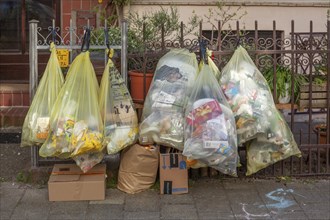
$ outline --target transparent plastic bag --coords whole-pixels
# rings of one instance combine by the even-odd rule
[[[101,162],[104,157],[105,153],[103,151],[101,152],[91,152],[83,154],[76,156],[73,157],[73,159],[83,172],[85,173],[87,172],[97,164]]]
[[[113,154],[117,153],[126,147],[132,145],[137,141],[138,131],[138,118],[131,97],[123,79],[111,60],[109,59],[101,80],[99,105],[101,110],[101,115],[104,122],[104,145],[106,145],[108,154]]]
[[[27,146],[40,145],[45,142],[49,132],[49,120],[51,112],[57,97],[64,83],[64,79],[59,62],[57,57],[56,50],[54,43],[51,43],[50,48],[51,54],[49,59],[47,65],[36,92],[28,112],[25,118],[22,130],[21,146]]]
[[[282,116],[278,111],[273,100],[272,94],[266,80],[254,64],[252,60],[244,48],[240,46],[236,50],[232,57],[222,71],[220,82],[222,88],[235,117],[239,146],[252,140],[252,145],[247,149],[248,159],[248,168],[247,175],[254,173],[261,169],[278,161],[294,155],[300,156],[301,154],[291,132]],[[252,160],[253,154],[249,151],[258,152],[259,148],[261,156],[261,150],[267,148],[269,153],[275,155],[281,155],[275,159],[262,161],[264,158],[259,156]],[[277,147],[267,147],[263,145],[271,146],[269,144],[277,145]]]
[[[184,135],[185,139],[183,154],[189,160],[197,160],[200,162],[218,170],[223,173],[228,175],[237,176],[236,168],[238,163],[237,143],[237,139],[234,116],[225,98],[210,66],[205,64],[201,66],[201,70],[197,78],[186,109],[185,131]]]
[[[64,158],[74,157],[80,155],[92,152],[99,152],[102,150],[103,132],[103,126],[98,101],[98,83],[96,77],[90,58],[89,50],[77,56],[71,65],[67,75],[66,81],[57,99],[51,114],[50,123],[50,133],[46,141],[42,146],[39,151],[40,156],[45,157],[56,156]]]
[[[185,106],[191,91],[198,69],[196,57],[195,53],[191,53],[186,49],[172,49],[159,60],[150,88],[145,101],[142,116],[142,122],[140,126],[139,142],[143,145],[147,145],[156,143],[162,145],[175,148],[179,150],[183,150],[183,123]]]

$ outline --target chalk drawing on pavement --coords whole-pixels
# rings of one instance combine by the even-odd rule
[[[275,201],[275,203],[267,204],[266,205],[267,208],[271,208],[284,209],[296,204],[296,202],[287,198],[287,195],[290,194],[294,194],[304,197],[305,196],[295,193],[293,189],[287,189],[279,188],[266,194],[265,196],[270,199],[274,201]],[[263,205],[262,205],[258,207],[263,207]]]

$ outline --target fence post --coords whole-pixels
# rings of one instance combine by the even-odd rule
[[[121,57],[121,73],[126,86],[128,86],[127,73],[127,31],[128,33],[127,21],[124,19],[122,22],[121,34],[122,40]]]
[[[32,101],[35,94],[38,82],[38,60],[37,41],[37,37],[38,39],[37,32],[37,25],[39,21],[35,20],[31,20],[30,22],[29,20],[29,69],[30,67],[29,74],[29,87],[30,105]],[[37,166],[37,154],[38,148],[34,145],[31,149],[31,164],[32,168],[38,167]]]
[[[329,144],[330,144],[330,93],[329,89],[330,85],[330,20],[327,20],[327,89],[328,87],[327,94],[327,136],[326,143]],[[328,167],[327,168],[328,170]]]

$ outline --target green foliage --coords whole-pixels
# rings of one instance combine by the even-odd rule
[[[172,6],[166,9],[162,7],[158,10],[150,12],[146,12],[141,15],[136,12],[130,13],[128,20],[128,40],[127,38],[128,46],[128,52],[140,52],[145,50],[147,44],[151,44],[154,42],[159,42],[162,37],[162,25],[164,28],[164,38],[173,40],[178,39],[180,27],[179,15],[178,11],[176,7]],[[121,41],[121,31],[120,27],[112,25],[109,29],[109,37],[110,45],[120,45]],[[184,35],[190,33],[198,26],[199,22],[197,15],[193,15],[189,20],[188,24],[184,28]],[[100,44],[99,39],[103,39],[102,35],[104,34],[103,28],[93,30],[91,39],[91,44]],[[106,17],[105,9],[103,9],[100,16],[102,24],[106,20],[108,24],[113,24],[118,17],[114,16]]]
[[[106,183],[106,187],[107,189],[111,188],[109,189],[113,189],[117,188],[117,175],[113,176],[111,178],[107,178]]]
[[[210,25],[212,30],[211,37],[210,41],[213,42],[214,40],[214,32],[219,29],[218,28],[218,24],[220,20],[220,27],[222,36],[222,40],[227,40],[225,39],[231,37],[235,37],[238,35],[232,30],[231,23],[239,20],[243,18],[247,13],[248,12],[244,11],[242,5],[238,6],[234,10],[232,6],[226,6],[224,2],[225,1],[218,0],[216,3],[216,8],[209,8],[208,12],[209,13],[204,15],[205,21],[206,23]],[[244,33],[244,31],[240,30],[239,34],[241,37]]]
[[[132,43],[134,42],[132,49],[143,50],[146,44],[154,42],[160,41],[162,36],[162,27],[164,27],[164,38],[173,37],[175,38],[175,34],[180,28],[179,16],[177,8],[171,6],[169,9],[165,9],[161,6],[159,10],[152,12],[146,12],[141,15],[136,12],[132,12],[129,16],[129,29],[131,37]]]
[[[150,188],[150,189],[160,191],[160,183],[159,178]]]
[[[20,171],[16,176],[16,180],[19,182],[23,183],[27,183],[31,182],[31,174],[30,172],[26,172]]]
[[[288,176],[277,176],[276,178],[276,182],[279,182],[284,184],[285,186],[287,183],[291,183],[293,181],[292,177]]]
[[[287,91],[286,84],[290,85],[289,86],[288,91],[289,89],[289,94],[291,97],[291,94],[292,78],[294,82],[294,95],[296,98],[295,102],[298,100],[299,96],[299,89],[302,84],[307,82],[307,78],[304,75],[300,74],[292,74],[290,68],[285,66],[277,65],[276,68],[276,89],[277,99],[281,96],[285,96]],[[274,76],[275,78],[274,70],[273,66],[268,67],[263,73],[264,76],[267,81],[269,86],[272,92],[274,89]]]
[[[131,3],[131,0],[112,0],[112,4],[113,2],[114,4],[119,6],[123,6],[127,5]]]

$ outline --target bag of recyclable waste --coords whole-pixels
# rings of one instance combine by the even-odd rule
[[[196,160],[225,174],[237,176],[236,168],[238,163],[237,139],[234,116],[225,98],[210,66],[206,64],[201,66],[201,71],[197,77],[186,108],[186,115],[184,135],[185,139],[183,154],[189,160]]]
[[[126,148],[121,152],[121,160],[118,175],[118,181],[117,188],[122,191],[132,194],[140,192],[149,189],[155,182],[159,165],[159,147],[151,145],[146,146],[142,146],[138,144],[135,144]]]
[[[47,65],[36,92],[23,124],[22,131],[21,146],[27,146],[40,145],[45,142],[48,135],[49,129],[49,121],[50,115],[56,99],[64,83],[64,79],[59,62],[57,57],[56,50],[54,43],[51,43],[50,48],[51,54],[49,59]]]
[[[138,135],[138,117],[133,105],[132,99],[123,79],[111,60],[109,59],[105,69],[101,80],[99,106],[100,105],[101,114],[104,124],[104,145],[107,146],[107,150],[108,154],[115,154],[126,147],[135,143]]]
[[[179,150],[183,150],[183,127],[185,106],[191,91],[198,69],[196,55],[190,52],[186,49],[172,49],[161,58],[158,63],[155,72],[150,88],[145,101],[141,119],[139,138],[139,142],[143,145],[158,144],[175,148]]]
[[[301,152],[299,150],[291,132],[282,116],[278,111],[273,100],[272,94],[266,80],[254,64],[252,60],[245,49],[240,46],[236,50],[230,60],[222,71],[220,82],[221,86],[235,117],[239,145],[249,142],[253,140],[250,146],[247,150],[248,168],[247,175],[254,173],[261,169],[278,161],[294,155],[301,156]],[[258,155],[253,156],[256,151]],[[269,157],[271,154],[271,160]]]
[[[88,172],[88,171],[96,165],[101,162],[104,157],[105,153],[102,151],[100,152],[90,152],[78,155],[79,156],[75,156],[72,158],[84,173]]]
[[[214,75],[218,82],[220,79],[221,74],[220,71],[216,65],[213,61],[211,57],[212,57],[212,51],[207,49],[206,50],[207,60],[208,64]],[[199,71],[201,71],[201,69],[204,64],[204,62],[200,62],[199,65]]]
[[[73,158],[80,155],[93,152],[102,152],[103,130],[103,126],[98,101],[98,84],[94,70],[90,58],[89,50],[81,53],[75,58],[68,71],[65,84],[63,86],[53,108],[50,119],[50,132],[46,141],[42,146],[39,151],[40,156],[45,157],[57,156],[63,158]]]

